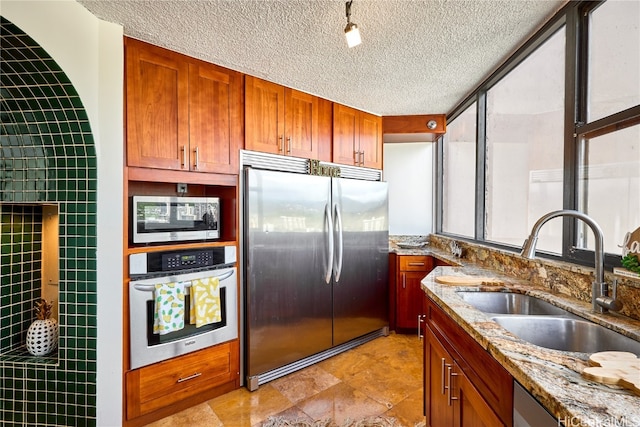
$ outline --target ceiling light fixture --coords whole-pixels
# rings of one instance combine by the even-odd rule
[[[356,24],[350,21],[352,0],[346,2],[346,12],[347,24],[344,30],[347,42],[348,47],[351,48],[360,44],[361,42],[361,38],[359,30]]]

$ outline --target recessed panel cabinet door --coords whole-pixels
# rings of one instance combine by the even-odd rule
[[[250,76],[245,76],[245,148],[249,150],[277,154],[284,154],[285,94],[284,87],[279,85]]]
[[[131,166],[172,169],[189,168],[183,163],[184,151],[189,144],[188,114],[188,64],[180,59],[180,55],[127,38],[126,45],[126,92],[127,164]]]
[[[361,112],[360,117],[359,148],[361,159],[360,166],[363,166],[378,169],[382,169],[382,118],[368,113]]]
[[[298,91],[291,89],[285,89],[285,137],[284,146],[285,154],[299,157],[316,159],[318,155],[318,123],[319,105],[317,97]]]
[[[189,152],[190,170],[204,172],[238,173],[238,148],[242,138],[242,74],[207,64],[190,64],[190,70],[189,91],[190,95],[190,137]]]
[[[334,103],[333,120],[333,162],[350,165],[357,164],[357,152],[359,149],[359,128],[358,111],[349,107]]]
[[[457,394],[454,398],[454,411],[455,421],[453,425],[463,427],[497,427],[505,425],[499,417],[494,412],[487,402],[483,398],[467,377],[462,373],[462,369],[455,363],[454,369],[458,373],[454,380],[457,384],[455,389]]]
[[[452,405],[450,387],[452,386],[450,372],[453,366],[453,359],[431,331],[426,327],[424,346],[425,364],[425,399],[426,421],[428,427],[450,427],[454,426],[454,409]]]

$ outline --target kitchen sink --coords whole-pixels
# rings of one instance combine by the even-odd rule
[[[535,297],[523,294],[508,292],[503,292],[461,291],[457,293],[462,299],[482,312],[496,314],[546,315],[567,316],[572,315],[567,311],[553,305],[545,301]]]
[[[508,331],[523,340],[542,347],[564,351],[591,353],[603,351],[627,351],[640,356],[640,342],[634,340],[600,325],[584,320],[562,317],[528,316],[495,316],[491,318]]]

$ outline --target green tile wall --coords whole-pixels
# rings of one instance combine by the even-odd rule
[[[0,312],[2,335],[0,350],[0,426],[96,426],[96,163],[94,143],[87,115],[79,96],[66,75],[44,49],[11,22],[1,16],[0,50],[0,202],[2,209]],[[39,272],[35,253],[37,234],[32,228],[38,221],[38,203],[56,203],[59,208],[60,279],[59,284],[59,349],[53,356],[42,358],[28,356],[20,349],[24,342],[25,327],[32,317]],[[15,264],[30,258],[29,263]],[[11,229],[8,237],[4,231]]]
[[[41,276],[42,258],[41,254],[42,234],[42,207],[31,205],[8,205],[2,204],[0,208],[1,221],[0,228],[0,356],[9,354],[24,347],[24,338],[25,332],[34,319],[33,307],[41,294]]]

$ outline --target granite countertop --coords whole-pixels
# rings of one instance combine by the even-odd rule
[[[546,349],[526,342],[514,336],[490,319],[489,315],[474,308],[459,297],[456,292],[462,290],[507,290],[529,294],[550,302],[580,316],[604,325],[640,341],[640,322],[613,314],[596,314],[590,312],[591,305],[561,294],[552,293],[548,289],[532,286],[524,281],[470,265],[463,266],[464,260],[458,260],[457,267],[438,267],[422,280],[422,289],[468,333],[497,360],[550,412],[567,426],[580,425],[593,425],[640,426],[640,397],[618,386],[608,386],[585,379],[579,374],[587,365],[589,354]],[[498,284],[457,286],[435,283],[435,276],[471,275],[495,278]],[[420,254],[427,254],[443,259],[452,256],[426,246]],[[412,250],[389,248],[400,255],[413,255],[418,253]]]

